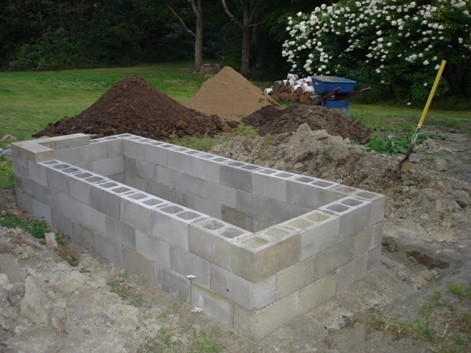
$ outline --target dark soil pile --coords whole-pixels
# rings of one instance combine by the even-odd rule
[[[208,116],[194,110],[187,108],[153,87],[143,78],[136,76],[131,76],[123,79],[113,84],[105,94],[91,106],[73,118],[65,118],[55,123],[51,123],[46,129],[35,134],[33,137],[65,135],[75,133],[95,134],[100,137],[124,133],[130,133],[153,139],[163,140],[176,136],[180,137],[206,134],[213,135],[230,129],[217,115]]]
[[[368,142],[369,132],[362,127],[357,123],[348,118],[349,117],[336,111],[319,106],[306,106],[298,107],[292,106],[283,110],[279,110],[271,106],[267,106],[260,109],[254,113],[242,119],[242,123],[255,127],[261,136],[295,132],[302,123],[307,123],[312,130],[325,130],[331,135],[349,139],[358,143],[363,144]]]

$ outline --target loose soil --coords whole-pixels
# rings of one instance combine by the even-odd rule
[[[282,110],[277,109],[272,106],[266,106],[241,120],[243,123],[255,127],[261,136],[295,132],[299,126],[306,122],[312,130],[326,130],[330,135],[342,137],[361,144],[366,144],[370,133],[358,124],[354,122],[345,115],[334,110],[330,110],[320,106],[301,106],[303,107],[292,106]]]
[[[183,104],[187,107],[193,109],[208,115],[217,115],[224,119],[238,120],[251,114],[263,107],[270,105],[279,108],[279,105],[249,81],[231,68],[226,66],[216,75],[204,82],[199,91]]]
[[[337,117],[328,110],[292,108],[279,111],[268,106],[255,109],[247,120],[265,135],[253,138],[234,136],[223,136],[210,152],[241,161],[312,176],[384,194],[387,198],[385,214],[382,262],[377,269],[339,295],[320,306],[288,323],[260,342],[253,342],[202,314],[194,315],[189,307],[131,273],[124,278],[120,276],[121,270],[93,252],[69,241],[68,250],[77,257],[77,267],[72,267],[55,251],[47,249],[22,231],[0,228],[0,352],[144,352],[147,337],[154,337],[166,330],[174,330],[173,340],[182,345],[176,351],[189,351],[192,330],[178,336],[182,328],[192,326],[207,333],[216,330],[230,353],[301,352],[345,353],[384,352],[434,352],[428,343],[417,339],[396,337],[392,332],[378,330],[371,320],[370,309],[374,308],[391,317],[411,321],[417,316],[420,305],[429,300],[434,290],[444,290],[448,284],[470,285],[471,281],[471,188],[470,135],[435,131],[447,137],[444,141],[426,140],[411,157],[412,169],[399,175],[395,171],[399,158],[367,152],[363,146],[349,143],[358,139],[355,125],[332,123]],[[120,109],[133,115],[134,99],[129,105],[121,95],[95,111],[95,119]],[[0,210],[16,211],[13,191],[0,192]],[[132,132],[136,130],[110,131],[108,119],[96,125],[93,119],[87,123],[95,128],[92,133],[102,136],[109,133]],[[130,87],[147,87],[139,78],[128,78]],[[126,297],[122,298],[110,291],[117,286],[126,289]],[[78,132],[74,123],[63,127],[61,134]],[[148,122],[137,114],[131,116],[134,124],[141,125]],[[165,137],[186,129],[177,129],[172,119],[174,128],[167,127]],[[160,104],[147,108],[154,111],[154,120],[164,106]],[[353,136],[343,135],[351,126]],[[331,131],[331,126],[341,125],[337,132]],[[120,87],[121,92],[127,94],[130,88]]]
[[[209,116],[185,107],[153,87],[141,77],[135,76],[125,78],[113,84],[108,91],[104,94],[91,106],[73,118],[65,118],[55,123],[51,123],[48,127],[34,135],[34,137],[65,135],[75,133],[91,134],[101,137],[123,133],[132,133],[144,137],[160,140],[164,140],[174,137],[212,135],[225,131],[230,131],[230,127],[217,116],[213,115]]]

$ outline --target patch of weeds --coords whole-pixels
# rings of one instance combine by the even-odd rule
[[[246,137],[254,137],[258,136],[258,132],[257,131],[253,126],[244,124],[241,122],[239,122],[239,124],[237,126],[234,130],[234,134]]]
[[[471,344],[471,285],[465,288],[460,285],[453,284],[448,286],[445,292],[436,291],[431,295],[431,300],[420,307],[418,318],[410,322],[403,322],[386,316],[376,310],[372,311],[373,315],[368,323],[370,327],[375,329],[389,332],[393,334],[397,337],[409,337],[421,339],[428,341],[436,348],[435,352],[446,353],[467,353]]]
[[[331,147],[325,148],[322,152],[322,158],[326,161],[328,161],[332,159],[331,155],[330,157],[330,151],[333,149],[332,145]]]
[[[19,228],[30,234],[34,237],[38,239],[43,239],[45,233],[49,231],[47,224],[44,220],[38,220],[33,218],[26,214],[22,214],[20,217],[9,212],[2,212],[0,215],[0,225],[7,228]]]
[[[90,274],[92,272],[86,267],[82,267],[81,269],[80,267],[79,273],[85,274],[86,273]]]
[[[201,151],[209,151],[212,146],[216,144],[216,140],[212,137],[208,135],[204,135],[203,137],[199,136],[187,136],[180,138],[172,138],[170,142],[173,144]]]
[[[3,189],[10,189],[14,188],[15,184],[14,179],[14,173],[11,161],[7,160],[4,156],[0,156],[0,188]]]
[[[376,134],[370,134],[370,140],[365,146],[367,151],[376,151],[374,152],[390,155],[401,153],[402,154],[406,154],[411,143],[414,132],[405,133],[398,137],[392,133],[388,134],[386,137]],[[426,133],[424,134],[419,134],[417,138],[416,144],[420,144],[428,139],[443,140],[446,138],[439,134]]]
[[[226,347],[221,338],[219,332],[214,330],[207,333],[194,327],[195,322],[198,314],[203,311],[199,308],[192,309],[193,316],[192,320],[188,325],[182,326],[176,326],[177,316],[184,302],[177,305],[173,305],[171,309],[167,311],[162,311],[160,315],[156,318],[159,328],[155,335],[147,337],[141,351],[144,353],[180,353],[184,352],[195,353],[221,353]],[[196,277],[193,275],[188,275],[187,278],[190,282],[190,287],[188,295],[191,293],[191,283]]]
[[[139,297],[132,300],[131,304],[137,308],[143,307],[142,306],[144,302],[142,298],[140,297]]]
[[[118,272],[113,276],[113,280],[107,282],[107,285],[111,287],[110,290],[111,292],[116,294],[123,300],[127,298],[129,293],[128,292],[128,287],[126,283],[127,277],[127,276],[126,272]]]

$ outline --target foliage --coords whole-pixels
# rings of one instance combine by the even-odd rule
[[[26,214],[20,217],[11,213],[2,211],[0,214],[0,226],[8,228],[19,228],[25,231],[30,234],[34,237],[38,239],[44,239],[44,234],[48,232],[49,228],[44,220],[38,220],[30,217]]]
[[[471,285],[464,287],[454,284],[448,286],[445,292],[436,291],[433,293],[430,301],[422,305],[419,310],[419,317],[410,322],[405,322],[388,317],[375,310],[373,311],[374,315],[371,325],[377,329],[386,330],[398,337],[408,337],[419,338],[430,342],[436,347],[436,351],[440,353],[466,353],[471,345]]]
[[[382,154],[392,155],[400,153],[402,154],[406,154],[410,145],[413,135],[413,131],[403,134],[398,138],[395,134],[391,133],[384,137],[383,135],[373,134],[370,136],[370,140],[365,146],[367,151],[374,151],[378,153],[384,153]],[[421,144],[425,140],[429,138],[439,139],[443,139],[442,135],[436,134],[420,134],[417,139],[416,144]]]
[[[453,51],[446,68],[445,75],[446,80],[442,80],[436,92],[437,97],[450,92],[457,96],[465,96],[471,93],[466,77],[470,74],[471,54],[471,28],[469,27],[471,4],[466,1],[451,0],[453,1],[434,0],[427,2],[411,2],[403,0],[386,0],[364,1],[347,0],[328,6],[324,4],[309,13],[298,12],[295,17],[290,17],[286,29],[291,37],[284,42],[282,55],[291,63],[292,70],[304,74],[331,75],[346,76],[357,80],[362,85],[371,86],[384,93],[385,97],[395,96],[406,101],[422,101],[426,99],[439,67],[445,48],[450,42],[453,46]]]
[[[107,282],[107,285],[111,287],[110,290],[113,293],[117,294],[123,300],[128,298],[128,293],[129,289],[126,283],[127,276],[126,272],[118,272],[113,276],[113,280]]]

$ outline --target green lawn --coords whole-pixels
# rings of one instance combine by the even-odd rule
[[[22,140],[29,139],[33,133],[40,131],[49,123],[58,121],[66,116],[75,116],[95,102],[108,89],[111,84],[127,76],[136,75],[142,76],[152,85],[165,94],[182,103],[196,93],[206,78],[202,75],[192,72],[192,62],[177,62],[177,63],[120,68],[58,71],[50,72],[0,72],[0,136],[11,134]],[[351,116],[366,127],[377,130],[387,130],[398,131],[414,129],[420,116],[422,107],[418,106],[407,107],[390,104],[378,104],[374,105],[356,104],[354,98],[350,105]],[[432,128],[436,125],[462,131],[471,132],[471,110],[439,110],[432,106],[423,129]],[[271,82],[254,82],[260,88],[271,86]]]

